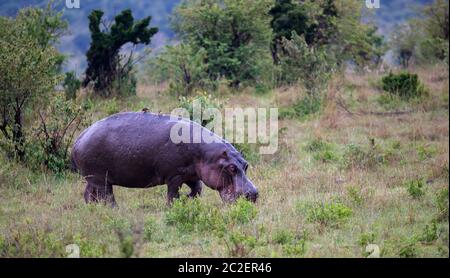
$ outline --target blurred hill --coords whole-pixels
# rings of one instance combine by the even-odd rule
[[[67,9],[65,6],[65,0],[55,0],[54,5],[59,9],[64,9],[64,16],[69,22],[69,33],[62,39],[58,48],[67,55],[69,55],[69,59],[66,68],[69,70],[75,70],[80,74],[86,66],[85,54],[88,49],[90,42],[90,37],[87,18],[90,12],[94,9],[101,9],[105,12],[105,16],[109,19],[122,10],[128,8],[132,10],[135,18],[142,18],[149,15],[152,16],[151,26],[159,27],[160,31],[152,40],[152,48],[156,51],[163,46],[174,41],[174,36],[170,29],[169,17],[173,8],[182,0],[153,0],[149,1],[125,0],[80,0],[81,5],[80,9]],[[395,25],[413,16],[417,7],[432,2],[432,0],[380,0],[380,9],[376,9],[368,10],[367,16],[367,20],[376,23],[381,34],[386,35],[394,29]],[[8,1],[1,1],[0,6],[0,16],[14,16],[20,8],[31,6],[45,6],[47,1],[31,0],[12,0]]]

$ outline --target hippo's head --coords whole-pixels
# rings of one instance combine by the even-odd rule
[[[233,148],[220,147],[222,148],[214,148],[205,153],[197,167],[197,170],[202,181],[209,187],[218,191],[223,201],[229,203],[233,202],[237,199],[242,196],[253,202],[256,202],[258,195],[258,190],[251,181],[247,178],[246,173],[248,166],[248,164],[239,152],[238,152]]]

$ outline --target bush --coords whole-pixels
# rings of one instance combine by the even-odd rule
[[[238,199],[236,203],[231,206],[229,213],[230,219],[235,222],[244,224],[249,222],[255,218],[257,214],[257,209],[254,204],[241,197],[241,198]]]
[[[284,108],[280,111],[280,119],[287,118],[296,118],[303,119],[320,111],[322,102],[320,97],[312,96],[305,96],[293,105],[292,107]]]
[[[255,237],[248,235],[242,233],[237,231],[234,231],[229,235],[227,240],[225,240],[225,243],[228,249],[229,253],[230,256],[235,257],[247,257],[257,244],[257,240]]]
[[[158,229],[158,227],[156,221],[153,217],[149,217],[145,220],[144,227],[144,239],[148,241],[151,241],[155,239],[155,234],[157,233]]]
[[[438,232],[438,226],[436,221],[432,221],[430,225],[427,224],[424,229],[422,233],[419,238],[420,241],[427,244],[431,243],[437,240],[439,235]]]
[[[410,196],[415,199],[418,199],[422,197],[425,193],[425,179],[416,179],[418,180],[413,180],[406,183],[407,191]]]
[[[371,232],[369,233],[361,233],[359,237],[358,243],[361,247],[365,247],[370,244],[374,244],[375,242],[376,237],[375,233]]]
[[[442,221],[448,220],[449,216],[449,191],[448,187],[444,188],[437,192],[435,199],[435,202],[438,210],[437,219],[437,220]]]
[[[398,249],[398,256],[402,258],[412,258],[417,256],[417,254],[416,241],[412,239],[408,239],[401,243]]]
[[[293,242],[295,238],[295,234],[290,231],[284,230],[278,230],[274,235],[272,241],[278,244],[283,244],[281,245],[287,244]]]
[[[283,250],[287,256],[294,256],[296,257],[304,255],[304,254],[306,251],[306,239],[302,238],[303,239],[296,240],[293,242],[289,244],[283,245]]]
[[[225,226],[223,217],[216,208],[209,206],[202,205],[199,199],[189,199],[185,196],[183,196],[179,199],[174,201],[171,208],[166,213],[166,223],[177,227],[180,232],[191,232],[198,231],[196,232],[213,231],[219,234],[223,233]]]
[[[351,201],[353,203],[358,206],[362,205],[364,198],[362,194],[361,189],[362,188],[354,186],[350,186],[348,187],[347,188],[347,193],[348,197]]]
[[[71,100],[67,101],[62,95],[55,95],[52,99],[52,105],[45,110],[39,112],[39,118],[40,122],[35,131],[34,141],[27,145],[26,153],[27,157],[27,163],[33,168],[37,168],[41,165],[54,172],[58,173],[70,168],[69,149],[73,141],[75,133],[88,124],[86,112],[82,107]]]
[[[372,139],[370,145],[363,145],[352,143],[347,145],[344,152],[343,159],[343,166],[346,168],[371,168],[376,166],[381,165],[387,162],[389,158],[389,153],[385,153],[380,146],[375,145],[374,139],[373,141]]]
[[[329,162],[334,162],[339,160],[339,156],[335,153],[331,144],[320,139],[315,139],[309,143],[304,149],[310,152],[313,152],[313,158],[318,161],[320,161],[324,163]]]
[[[424,87],[421,83],[417,75],[418,74],[412,74],[405,72],[397,74],[390,73],[382,78],[382,89],[392,95],[398,96],[402,99],[407,100],[414,98],[420,97],[426,94],[426,91]]]
[[[341,203],[337,202],[321,203],[317,202],[317,203],[308,204],[305,206],[306,210],[306,217],[309,222],[317,222],[321,224],[326,225],[337,226],[342,223],[348,218],[352,215],[352,209]]]
[[[210,108],[221,109],[223,106],[222,101],[217,98],[206,92],[197,92],[196,96],[189,97],[183,96],[179,98],[180,108],[186,109],[189,113],[190,120],[195,120],[193,118],[194,100],[201,106],[201,111],[205,111],[205,110]],[[214,119],[206,120],[202,119],[201,126],[205,126]],[[200,119],[195,119],[196,121]]]
[[[81,81],[77,78],[75,72],[71,71],[73,72],[67,72],[63,83],[64,91],[65,89],[66,100],[74,100],[76,97],[76,92],[80,89],[81,85]]]

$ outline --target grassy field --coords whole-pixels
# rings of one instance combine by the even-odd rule
[[[448,191],[449,185],[449,87],[448,70],[438,67],[415,70],[429,91],[429,96],[419,101],[406,102],[382,99],[376,85],[380,78],[377,74],[365,75],[350,74],[334,78],[329,86],[326,104],[320,113],[304,118],[280,118],[280,135],[279,150],[275,155],[261,156],[248,150],[251,165],[248,174],[260,191],[260,198],[255,206],[242,200],[231,206],[224,205],[216,192],[206,188],[202,197],[194,201],[180,200],[172,208],[166,207],[166,186],[144,189],[128,189],[115,187],[115,194],[119,207],[114,209],[100,205],[86,205],[83,199],[84,183],[81,177],[72,173],[56,176],[49,173],[35,172],[1,158],[0,165],[0,257],[66,257],[66,245],[77,244],[80,248],[80,257],[369,257],[449,257]],[[169,112],[179,105],[175,97],[164,93],[164,87],[140,84],[137,96],[126,100],[95,101],[93,121],[119,111],[141,110],[144,106],[155,112]],[[248,90],[238,93],[224,91],[217,95],[224,103],[224,107],[289,107],[302,96],[299,88],[289,87],[261,94]]]

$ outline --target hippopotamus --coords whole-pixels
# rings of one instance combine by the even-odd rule
[[[171,129],[176,125],[191,128],[195,127],[203,133],[219,136],[189,119],[159,114],[144,112],[126,112],[112,115],[95,123],[82,132],[76,140],[72,148],[71,156],[73,168],[84,177],[87,183],[84,195],[85,202],[106,202],[115,207],[116,203],[113,193],[113,186],[120,186],[130,188],[147,188],[167,184],[167,199],[169,206],[175,198],[179,198],[179,191],[182,185],[186,184],[190,189],[188,196],[193,198],[199,196],[202,191],[202,182],[210,188],[219,192],[221,199],[226,203],[234,202],[238,198],[242,196],[251,201],[256,202],[258,195],[258,190],[246,175],[248,163],[239,152],[228,142],[221,138],[212,142],[201,141],[197,143],[185,142],[174,142],[171,138]]]

